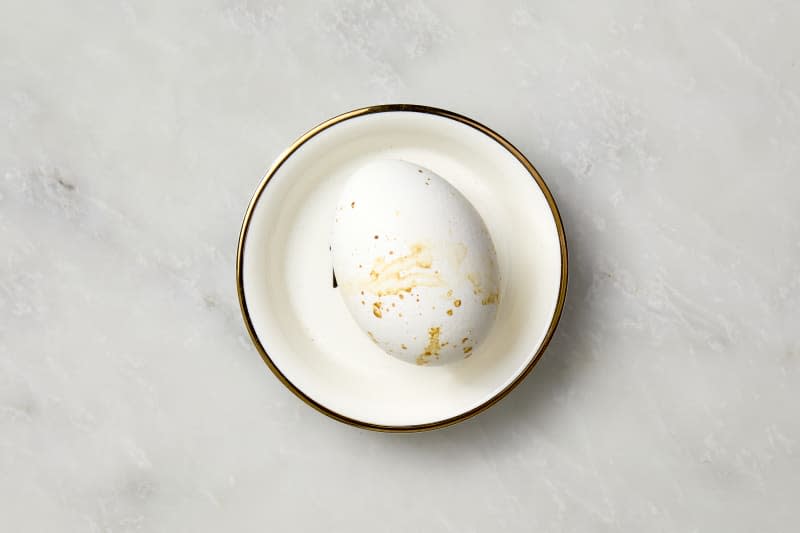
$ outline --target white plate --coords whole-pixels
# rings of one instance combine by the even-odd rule
[[[471,119],[440,109],[411,105],[387,105],[364,108],[340,115],[312,129],[283,153],[268,171],[253,196],[243,221],[237,257],[237,288],[244,321],[254,343],[272,372],[295,394],[316,409],[340,421],[370,429],[390,431],[411,431],[437,428],[461,421],[495,404],[526,376],[543,352],[554,331],[563,307],[567,281],[567,254],[563,228],[556,205],[543,180],[523,155],[502,137]],[[497,319],[488,336],[469,359],[447,366],[424,367],[407,364],[385,354],[357,327],[332,283],[329,234],[341,185],[355,168],[376,156],[403,159],[423,165],[448,180],[468,198],[482,216],[495,242],[502,279]]]

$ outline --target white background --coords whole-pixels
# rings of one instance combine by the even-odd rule
[[[800,478],[800,106],[799,7],[793,2],[524,2],[352,1],[19,2],[0,3],[0,529],[11,532],[428,531],[791,531],[798,527],[797,495]],[[234,290],[234,257],[239,224],[250,196],[266,167],[293,139],[318,122],[353,107],[388,102],[425,103],[464,113],[500,131],[528,155],[548,182],[564,215],[571,256],[569,299],[555,340],[534,372],[513,394],[482,416],[449,429],[416,435],[385,435],[350,428],[323,417],[295,398],[268,371],[245,335]]]

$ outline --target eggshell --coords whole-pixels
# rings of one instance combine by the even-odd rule
[[[332,261],[339,291],[354,319],[369,337],[388,354],[417,365],[437,365],[462,360],[473,355],[491,327],[497,311],[500,281],[495,249],[485,224],[471,203],[446,180],[426,168],[406,161],[384,159],[370,162],[357,170],[346,183],[336,208],[331,241]]]

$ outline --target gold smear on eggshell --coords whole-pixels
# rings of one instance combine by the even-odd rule
[[[499,295],[498,291],[494,291],[485,298],[482,301],[482,305],[498,304],[499,302]]]
[[[481,287],[479,274],[475,273],[468,273],[467,276],[468,281],[472,284],[473,288],[473,293],[478,294],[482,292],[482,287]]]
[[[428,364],[430,356],[435,356],[438,360],[440,351],[442,347],[440,343],[440,335],[441,327],[431,327],[428,331],[428,342],[424,349],[423,353],[417,357],[416,362],[419,365],[424,365]]]
[[[364,284],[363,288],[378,296],[398,295],[402,292],[410,292],[415,288],[440,286],[442,282],[440,276],[429,271],[432,264],[432,256],[429,249],[421,244],[413,244],[408,255],[400,256],[388,262],[382,257],[376,258],[370,273],[370,281]]]
[[[459,267],[464,260],[468,251],[466,246],[462,243],[458,243],[453,246],[453,257],[457,266]]]
[[[377,301],[373,303],[373,312],[374,316],[378,318],[382,318],[382,313],[381,309],[382,305],[382,302],[378,301]]]

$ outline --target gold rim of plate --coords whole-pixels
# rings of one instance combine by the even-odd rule
[[[304,402],[318,411],[340,422],[365,429],[384,432],[416,432],[443,428],[466,420],[488,409],[506,396],[528,376],[548,346],[558,325],[565,303],[568,275],[568,257],[566,239],[561,217],[553,196],[543,179],[528,159],[513,145],[503,137],[483,124],[467,117],[444,109],[414,104],[387,104],[360,108],[336,116],[320,124],[307,132],[286,149],[265,174],[252,197],[245,214],[239,236],[236,259],[236,281],[238,297],[243,320],[252,342],[271,371],[289,390]],[[528,364],[513,381],[485,402],[461,414],[439,421],[413,425],[382,425],[357,420],[336,412],[314,400],[292,383],[274,363],[257,336],[248,309],[244,291],[242,274],[243,266],[243,250],[249,229],[252,213],[274,174],[293,153],[309,140],[321,132],[342,122],[362,116],[385,112],[406,112],[430,114],[450,119],[471,127],[486,135],[504,147],[523,165],[542,191],[550,208],[556,225],[560,243],[561,263],[560,283],[557,304],[545,337]]]

